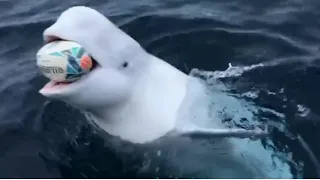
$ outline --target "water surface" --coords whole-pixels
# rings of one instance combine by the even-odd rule
[[[40,1],[9,0],[0,2],[0,40],[0,99],[2,103],[0,107],[0,178],[30,178],[63,177],[67,178],[96,177],[191,177],[187,172],[169,172],[170,167],[166,161],[160,158],[155,160],[155,165],[146,166],[144,154],[139,153],[129,144],[123,144],[110,148],[115,140],[91,129],[87,124],[82,114],[64,103],[48,101],[37,93],[47,80],[40,75],[35,63],[35,53],[42,45],[42,31],[54,22],[58,15],[67,8],[74,5],[85,5],[95,8],[108,17],[139,42],[151,53],[164,59],[188,74],[193,68],[214,72],[209,78],[207,73],[203,75],[213,84],[218,78],[226,92],[230,95],[255,107],[261,107],[257,113],[245,114],[243,105],[238,105],[233,101],[226,101],[218,107],[234,107],[233,117],[226,117],[222,120],[240,124],[248,124],[244,118],[249,116],[257,121],[266,123],[274,127],[268,142],[273,144],[274,152],[283,152],[288,164],[292,167],[290,174],[294,177],[317,178],[317,165],[315,159],[319,159],[320,147],[316,141],[320,138],[319,127],[319,80],[320,76],[319,61],[319,14],[320,2],[315,0],[289,0],[254,2],[247,0],[210,1],[206,0],[197,1],[185,0],[140,0],[128,1],[124,0],[92,1]],[[187,161],[179,164],[193,164]],[[154,149],[154,156],[159,153]],[[310,151],[316,158],[312,158]],[[229,68],[229,62],[233,67]]]

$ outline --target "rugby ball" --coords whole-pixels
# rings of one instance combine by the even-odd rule
[[[81,78],[81,76],[87,73],[92,69],[93,63],[91,58],[89,55],[81,45],[75,42],[71,41],[60,40],[58,41],[54,41],[47,44],[40,48],[36,55],[37,61],[37,65],[44,76],[54,81],[59,82],[71,82]]]

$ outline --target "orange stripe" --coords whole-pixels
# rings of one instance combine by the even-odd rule
[[[80,63],[81,68],[88,71],[89,70],[92,68],[92,59],[90,58],[91,57],[86,55],[82,57]]]

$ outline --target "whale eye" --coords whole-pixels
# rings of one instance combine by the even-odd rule
[[[128,62],[124,62],[122,65],[123,68],[126,68],[128,66]]]

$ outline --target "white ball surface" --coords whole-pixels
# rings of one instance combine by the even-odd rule
[[[78,79],[83,75],[87,73],[91,70],[92,66],[92,60],[88,54],[81,45],[75,42],[71,41],[64,41],[54,41],[43,46],[37,53],[37,64],[41,71],[43,75],[51,80],[58,82],[69,82],[74,81]]]

